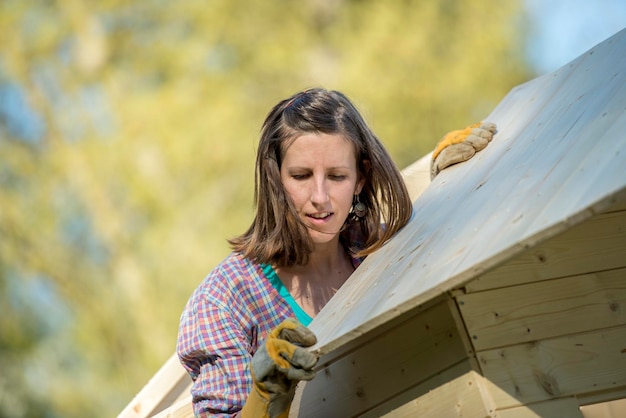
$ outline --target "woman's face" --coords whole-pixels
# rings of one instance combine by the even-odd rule
[[[315,244],[324,244],[336,238],[349,214],[354,194],[360,192],[364,182],[359,178],[354,145],[341,135],[330,134],[306,133],[296,138],[284,152],[281,168],[281,180],[301,219],[308,228],[309,234]]]

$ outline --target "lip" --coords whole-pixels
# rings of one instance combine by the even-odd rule
[[[331,221],[331,220],[334,216],[334,212],[319,212],[317,213],[307,214],[306,216],[309,222],[314,225],[322,225],[326,224]],[[323,214],[327,214],[327,216],[321,217],[316,217],[314,216],[325,215]]]

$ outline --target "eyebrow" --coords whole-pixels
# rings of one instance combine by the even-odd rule
[[[286,169],[291,170],[310,170],[311,168],[312,167],[300,166],[287,166]],[[342,170],[344,169],[349,170],[352,168],[349,166],[332,166],[334,167],[329,167],[325,170],[327,171],[336,170]]]

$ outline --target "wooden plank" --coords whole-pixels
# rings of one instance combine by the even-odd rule
[[[485,252],[498,251],[503,241],[513,245],[517,242],[521,245],[533,245],[543,239],[561,231],[590,215],[588,202],[595,200],[600,189],[611,184],[615,186],[614,190],[621,188],[622,181],[619,174],[624,172],[626,165],[620,151],[622,144],[612,139],[626,128],[626,118],[623,118],[623,102],[626,97],[624,82],[611,77],[615,68],[618,79],[624,76],[624,54],[611,63],[617,67],[609,67],[612,55],[618,52],[613,44],[608,42],[595,48],[594,53],[553,74],[553,82],[559,86],[557,91],[533,93],[533,98],[553,94],[548,101],[541,103],[541,112],[536,114],[519,137],[511,139],[511,151],[503,154],[480,184],[484,201],[470,206],[468,210],[488,211],[497,215],[483,217],[487,221],[475,227],[480,233],[498,239],[486,240],[483,246],[470,246],[464,256],[472,263]],[[600,85],[589,77],[606,79],[606,85]],[[461,167],[462,173],[471,176],[470,168]],[[501,178],[514,174],[515,182]],[[496,202],[489,202],[497,196],[501,198]],[[601,135],[605,140],[594,141]],[[503,109],[509,115],[511,108]],[[604,185],[597,186],[601,178]],[[611,74],[600,75],[610,70]],[[489,209],[483,207],[487,201]]]
[[[616,192],[622,182],[619,178],[626,174],[620,142],[602,141],[597,142],[592,139],[598,133],[609,138],[618,135],[626,129],[626,118],[618,117],[624,112],[619,107],[620,98],[626,97],[626,83],[613,79],[607,81],[605,86],[586,91],[585,104],[581,105],[581,97],[574,97],[581,92],[575,88],[569,88],[573,95],[567,105],[577,109],[571,113],[574,119],[570,128],[559,140],[549,141],[549,147],[544,150],[558,159],[559,163],[554,172],[547,173],[548,178],[556,182],[548,188],[539,189],[538,193],[549,193],[549,198],[545,198],[536,217],[520,220],[528,230],[540,230],[550,228],[555,214],[571,214],[561,221],[567,224],[576,224],[576,216],[587,217],[585,211],[590,208],[585,202],[596,194],[598,181],[606,182]],[[577,81],[584,82],[590,74],[579,73],[580,80],[571,79],[572,84]],[[626,55],[620,52],[623,60]],[[573,158],[572,154],[580,154]]]
[[[383,416],[389,418],[438,417],[462,417],[487,418],[493,416],[489,401],[483,398],[480,388],[482,384],[482,377],[475,372],[469,372],[452,380]]]
[[[180,403],[182,401],[191,402],[191,398],[190,394],[193,383],[190,379],[184,379],[187,381],[187,385],[181,385],[176,391],[172,391],[169,393],[162,394],[163,397],[160,402],[154,410],[156,414],[156,412],[162,411],[168,408],[172,405]],[[178,396],[176,396],[176,392],[178,392]]]
[[[409,389],[429,380],[443,371],[467,359],[467,354],[458,332],[447,302],[443,302],[419,314],[414,316],[375,339],[361,342],[359,347],[328,363],[324,357],[320,360],[320,369],[315,379],[300,386],[301,393],[292,407],[292,413],[297,413],[299,417],[357,416],[386,404],[394,407],[393,398]],[[432,388],[424,386],[424,390]]]
[[[540,418],[544,417],[557,418],[584,418],[576,398],[561,398],[517,407],[498,411],[497,418]]]
[[[458,304],[464,321],[476,351],[489,349],[590,331],[597,329],[626,325],[626,284],[626,268],[608,271],[569,277],[467,294],[458,298]]]
[[[604,403],[611,402],[622,399],[626,399],[626,386],[619,388],[612,388],[608,390],[598,391],[587,393],[581,395],[577,395],[579,402],[582,406],[598,404]]]
[[[623,195],[616,196],[615,201],[610,203],[610,206],[603,210],[608,213],[609,212],[611,212],[626,211],[626,193]]]
[[[474,346],[464,320],[461,314],[456,298],[457,297],[451,298],[448,302],[450,311],[454,320],[462,342],[468,356],[469,360],[472,365],[472,370],[479,372],[481,371],[480,365],[476,359]]]
[[[615,392],[621,395],[626,387],[626,326],[523,344],[509,347],[479,352],[478,358],[482,366],[482,370],[497,408],[502,409],[562,397],[578,396],[597,391]]]
[[[140,418],[152,416],[168,406],[175,402],[189,390],[191,384],[191,380],[186,372],[179,362],[175,353],[174,353],[118,416],[118,418]]]
[[[152,416],[155,418],[194,418],[194,414],[192,406],[192,400],[191,396],[187,396],[187,397],[175,403],[169,407],[165,409],[156,415]]]
[[[626,410],[626,399],[621,399],[619,400],[597,404],[582,406],[581,409],[584,418],[622,418]]]
[[[413,201],[422,194],[431,183],[430,174],[430,162],[432,153],[429,153],[402,170],[402,175],[412,201]]]
[[[447,383],[474,370],[472,369],[473,365],[468,361],[463,361],[431,377],[427,380],[415,386],[409,388],[405,391],[397,394],[394,398],[385,403],[366,412],[359,418],[377,418],[382,416],[386,416],[390,417],[395,416],[394,411],[404,405],[411,404],[417,398],[436,390]]]
[[[626,211],[598,215],[558,235],[535,247],[528,250],[499,267],[476,278],[464,285],[466,292],[472,292],[561,277],[603,270],[626,267]]]
[[[463,285],[512,258],[589,219],[626,189],[626,114],[626,31],[622,31],[562,69],[520,86],[486,118],[498,124],[499,132],[489,146],[470,161],[442,172],[414,203],[415,217],[397,236],[365,261],[312,323],[311,327],[318,336],[317,352],[326,353],[344,345],[351,346],[354,340],[431,299]]]

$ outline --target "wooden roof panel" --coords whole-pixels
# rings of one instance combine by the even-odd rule
[[[310,325],[319,338],[318,351],[325,352],[347,344],[356,337],[462,284],[520,252],[588,218],[611,201],[623,197],[626,190],[626,31],[622,31],[558,70],[516,87],[486,119],[498,124],[498,133],[490,145],[468,162],[453,167],[440,174],[414,203],[414,220],[381,250],[369,257]]]

